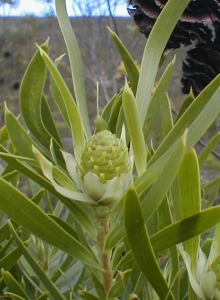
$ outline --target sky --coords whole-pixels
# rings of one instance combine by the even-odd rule
[[[16,7],[12,9],[11,10],[9,5],[0,6],[0,16],[20,16],[33,15],[39,17],[46,14],[44,13],[47,12],[49,13],[50,5],[48,4],[44,4],[39,1],[31,0],[20,0],[20,5]],[[117,10],[114,15],[121,16],[128,16],[126,6],[126,4],[118,6]],[[66,0],[66,2],[68,14],[70,16],[74,15],[74,13],[72,7],[73,1],[71,0]],[[55,4],[51,5],[51,8],[54,9],[54,5]]]

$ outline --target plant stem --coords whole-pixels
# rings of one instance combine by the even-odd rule
[[[112,279],[111,258],[111,251],[107,250],[104,249],[105,240],[107,235],[109,231],[109,218],[110,217],[106,216],[102,218],[98,218],[98,235],[97,239],[100,250],[100,255],[103,271],[103,286],[106,294],[106,296],[108,292],[112,285]]]

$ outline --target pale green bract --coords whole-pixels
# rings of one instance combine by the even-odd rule
[[[107,205],[113,202],[119,201],[128,188],[132,180],[133,162],[132,156],[130,155],[127,147],[122,140],[118,138],[108,130],[103,130],[93,135],[86,141],[78,162],[72,154],[62,151],[66,166],[66,168],[72,180],[72,184],[68,181],[63,180],[60,182],[54,170],[53,164],[49,161],[35,148],[33,150],[45,177],[51,182],[56,190],[63,195],[73,200],[96,204],[103,204]],[[66,176],[65,172],[62,176]]]

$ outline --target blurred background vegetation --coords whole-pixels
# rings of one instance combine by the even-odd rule
[[[140,64],[143,51],[146,41],[145,37],[139,33],[132,19],[127,14],[127,1],[103,0],[98,1],[84,0],[72,1],[74,15],[70,18],[77,38],[79,43],[83,60],[88,103],[91,120],[94,120],[96,112],[97,86],[97,81],[99,84],[99,101],[101,105],[105,105],[112,96],[123,86],[125,74],[120,58],[114,46],[106,26],[108,26],[117,33],[136,61]],[[53,0],[35,0],[35,2],[43,2],[45,10],[41,15],[29,14],[15,17],[12,13],[14,8],[19,6],[19,0],[0,0],[1,15],[0,22],[0,94],[1,126],[3,123],[3,103],[6,101],[11,110],[17,115],[19,112],[19,88],[23,75],[28,64],[36,49],[35,43],[42,44],[49,36],[50,40],[50,56],[55,59],[66,52],[65,46],[63,40],[55,15],[55,10]],[[178,54],[175,76],[170,91],[170,96],[174,106],[179,106],[182,98],[181,89],[179,81],[181,77],[181,55],[187,50],[183,48],[176,53]],[[71,88],[71,83],[69,63],[65,56],[59,67],[69,87]],[[124,17],[119,17],[115,12],[118,5],[121,5]],[[174,55],[172,50],[169,61]],[[50,99],[49,87],[47,97]],[[62,130],[62,124],[60,126]]]

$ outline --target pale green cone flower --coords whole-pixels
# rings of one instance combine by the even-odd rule
[[[128,149],[121,139],[118,138],[109,131],[103,130],[91,136],[91,138],[86,141],[80,157],[76,160],[72,154],[62,151],[67,170],[72,180],[62,171],[45,158],[36,148],[32,148],[44,175],[51,183],[58,192],[69,199],[95,204],[103,204],[107,205],[120,200],[130,184],[132,179],[133,163],[132,157],[129,153]]]
[[[67,169],[72,179],[80,190],[88,195],[98,203],[105,204],[120,200],[130,184],[132,177],[133,160],[128,151],[128,149],[121,139],[118,138],[108,130],[104,130],[95,134],[86,142],[79,162],[75,162],[73,155],[71,160],[69,154],[63,153]]]

